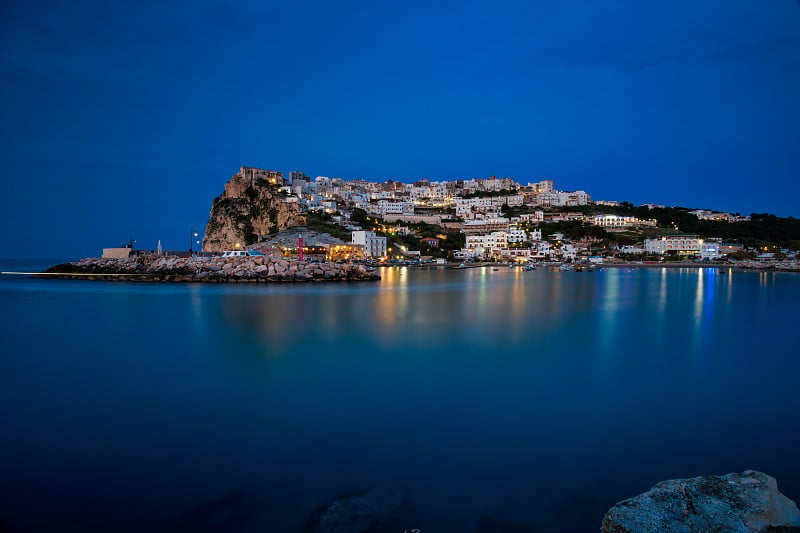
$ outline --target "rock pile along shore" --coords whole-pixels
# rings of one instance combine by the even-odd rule
[[[800,512],[794,502],[779,492],[775,478],[761,472],[749,470],[741,474],[733,473],[722,476],[706,476],[687,479],[676,479],[661,482],[645,493],[617,504],[606,513],[602,523],[601,533],[693,533],[698,532],[763,533],[769,532],[784,533],[800,531]]]
[[[738,261],[733,265],[737,268],[760,270],[768,270],[783,271],[800,272],[800,261],[756,261],[745,260],[741,261]]]
[[[90,258],[54,266],[42,272],[49,278],[123,280],[132,281],[227,282],[289,282],[312,281],[368,281],[381,279],[377,272],[367,270],[363,265],[316,263],[281,257],[267,256],[235,257],[202,257],[146,256],[126,259]]]

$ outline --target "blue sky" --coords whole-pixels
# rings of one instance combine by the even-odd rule
[[[551,177],[562,190],[584,189],[597,198],[800,216],[800,3],[796,0],[549,1],[357,2],[98,2],[11,1],[0,6],[0,104],[2,110],[0,160],[4,190],[0,256],[84,256],[135,237],[142,248],[154,248],[159,238],[167,249],[187,249],[189,229],[204,226],[212,200],[241,165],[348,178],[415,180],[502,176],[525,182]]]

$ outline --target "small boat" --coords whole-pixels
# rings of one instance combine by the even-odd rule
[[[499,271],[499,268],[492,268],[493,271]]]
[[[561,264],[558,268],[559,271],[571,271],[572,269],[569,265],[565,264]]]
[[[222,255],[222,257],[247,257],[264,256],[264,254],[255,250],[225,250]]]
[[[534,271],[539,269],[536,266],[532,265],[526,265],[521,268],[525,271]]]

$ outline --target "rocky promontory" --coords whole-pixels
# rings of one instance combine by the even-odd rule
[[[54,266],[44,272],[39,276],[74,279],[93,279],[137,281],[222,282],[291,282],[314,281],[367,281],[380,279],[380,274],[361,265],[352,264],[318,263],[276,256],[265,255],[246,257],[201,257],[147,256],[118,259],[104,258],[90,258]]]
[[[288,227],[305,224],[305,219],[300,213],[296,199],[279,191],[283,182],[281,172],[265,170],[249,167],[241,167],[238,173],[232,176],[224,186],[224,192],[213,201],[203,238],[202,249],[206,252],[217,252],[234,249],[237,244],[242,247],[254,244],[268,235]]]
[[[774,478],[761,472],[747,470],[741,474],[733,473],[721,476],[706,476],[687,479],[668,480],[657,484],[647,492],[617,504],[606,513],[602,523],[602,533],[683,533],[706,532],[733,533],[800,532],[800,512],[794,502],[778,491],[777,483]]]

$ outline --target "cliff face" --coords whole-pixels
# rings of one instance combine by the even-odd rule
[[[281,184],[281,175],[277,172],[246,167],[242,167],[225,185],[223,194],[214,199],[210,212],[208,224],[205,228],[202,251],[222,251],[236,248],[238,242],[241,248],[257,242],[262,237],[292,226],[305,224],[305,218],[300,215],[298,204],[290,202],[286,196],[276,191]]]

